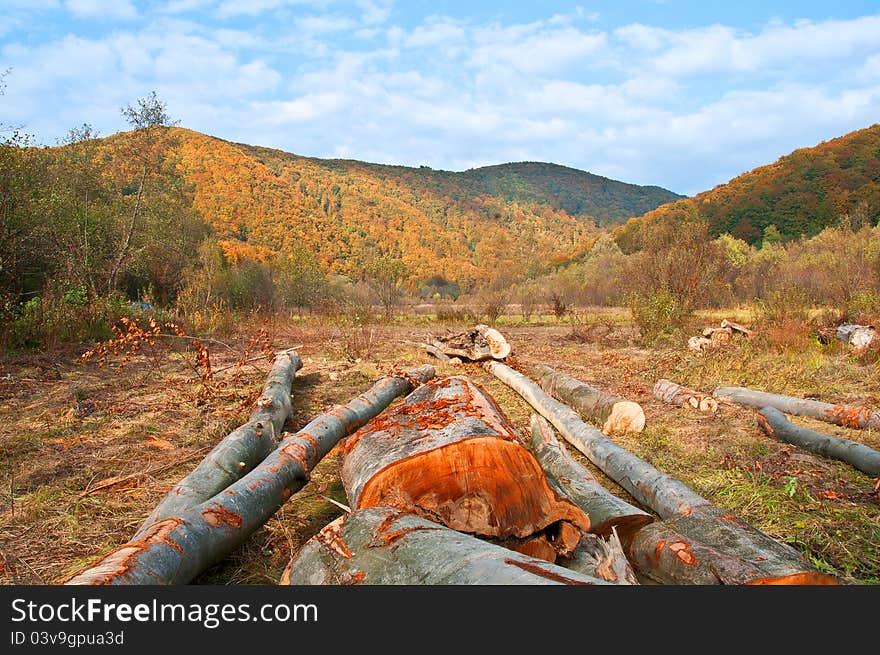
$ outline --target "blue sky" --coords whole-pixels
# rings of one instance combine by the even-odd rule
[[[637,184],[656,184],[687,195],[705,190],[787,153],[880,122],[880,5],[876,2],[687,2],[679,0],[596,2],[481,2],[410,0],[0,0],[0,70],[9,69],[0,101],[0,124],[22,125],[41,142],[52,145],[72,127],[88,122],[104,136],[127,128],[119,108],[155,90],[182,126],[236,141],[279,148],[300,154],[459,170],[509,161],[551,161]]]

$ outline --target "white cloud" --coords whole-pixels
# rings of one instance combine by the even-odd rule
[[[106,20],[127,20],[137,18],[139,13],[130,0],[65,0],[65,5],[70,12],[79,18]]]
[[[557,71],[573,64],[589,65],[588,58],[604,49],[607,38],[604,33],[588,34],[572,28],[547,29],[537,25],[524,25],[505,28],[476,29],[472,35],[477,44],[471,55],[471,64],[481,67],[511,67],[522,72],[536,74]]]

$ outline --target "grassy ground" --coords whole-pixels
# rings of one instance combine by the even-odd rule
[[[840,462],[809,454],[765,437],[756,427],[754,410],[724,405],[716,417],[662,404],[650,395],[655,380],[664,377],[708,393],[718,385],[743,385],[774,392],[880,407],[880,365],[858,359],[836,344],[824,347],[804,334],[766,330],[750,340],[736,340],[724,348],[700,356],[685,349],[686,334],[645,348],[624,312],[596,308],[559,321],[551,316],[502,317],[497,324],[511,343],[516,364],[524,369],[541,362],[644,405],[649,427],[641,434],[615,438],[620,444],[776,538],[792,545],[821,570],[856,584],[880,584],[880,502],[876,480]],[[246,419],[269,369],[266,359],[218,372],[209,394],[194,373],[174,359],[135,358],[124,370],[79,363],[78,350],[0,359],[0,581],[9,584],[55,583],[70,577],[105,552],[126,541],[161,496],[223,436]],[[530,408],[520,397],[475,365],[443,366],[412,344],[430,333],[474,324],[441,324],[429,313],[382,324],[362,326],[319,324],[318,320],[275,321],[267,326],[273,348],[298,346],[304,362],[293,391],[294,414],[286,429],[295,430],[319,413],[360,393],[393,366],[437,365],[438,374],[467,374],[489,391],[521,432],[527,431]],[[261,584],[277,582],[286,563],[301,544],[343,511],[333,501],[347,503],[338,475],[340,460],[334,451],[319,464],[308,484],[234,554],[195,581],[208,584]],[[794,419],[798,423],[880,448],[880,434]],[[744,310],[704,314],[699,320],[714,323],[722,316],[748,322],[754,317]],[[237,356],[223,347],[211,347],[214,370],[232,363]],[[245,349],[252,334],[245,330],[226,341],[236,349]],[[614,493],[627,494],[573,451]]]

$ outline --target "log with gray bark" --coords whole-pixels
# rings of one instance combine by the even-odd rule
[[[742,387],[717,387],[712,394],[717,398],[756,408],[772,407],[784,413],[812,418],[850,428],[880,428],[880,411],[867,408],[847,405],[836,405],[824,402],[764,392]]]
[[[702,393],[664,379],[660,379],[656,383],[653,390],[654,397],[668,404],[690,407],[699,411],[707,413],[718,413],[718,401],[710,395]]]
[[[376,506],[359,510],[340,517],[327,526],[295,553],[282,575],[281,584],[298,585],[541,585],[609,585],[606,580],[570,570],[540,559],[536,559],[464,533],[453,530],[441,524],[396,508]]]
[[[550,485],[539,463],[491,397],[465,376],[452,376],[433,380],[407,396],[405,402],[369,422],[340,447],[344,457],[341,476],[349,503],[354,510],[374,506],[393,506],[443,524],[455,530],[493,539],[509,547],[550,561],[570,553],[580,539],[580,530],[590,530],[591,520],[576,504],[560,497]]]
[[[511,347],[502,334],[495,329],[482,324],[468,330],[437,336],[432,336],[427,339],[427,343],[441,351],[445,355],[471,361],[479,361],[495,359],[501,360],[507,357],[511,351]]]
[[[561,495],[570,499],[590,516],[591,524],[590,531],[608,537],[615,528],[626,542],[631,534],[654,519],[651,515],[609,492],[589,471],[572,458],[565,447],[556,438],[544,417],[533,414],[531,418],[531,447],[551,484]]]
[[[301,357],[292,349],[277,353],[274,362],[255,407],[247,422],[234,430],[210,451],[194,470],[174,485],[141,525],[138,534],[156,522],[206,501],[245,475],[264,459],[277,445],[279,436],[291,412],[291,389],[296,373],[302,366]]]
[[[658,521],[646,526],[637,532],[630,541],[626,551],[630,561],[639,573],[660,584],[719,585],[755,584],[768,578],[766,573],[753,564],[737,556],[709,546],[697,539],[687,537],[676,530],[676,517],[663,521]]]
[[[645,426],[645,414],[640,405],[595,388],[545,365],[539,365],[534,370],[535,377],[542,388],[556,398],[577,410],[587,419],[599,422],[602,426],[602,431],[606,433],[623,432],[641,432]]]
[[[833,458],[847,463],[861,471],[873,476],[880,476],[880,451],[858,442],[828,435],[791,423],[782,412],[772,407],[765,407],[757,413],[758,425],[767,435],[826,457]]]
[[[713,548],[740,558],[760,569],[764,575],[764,580],[795,584],[837,584],[836,578],[821,573],[801,558],[797,551],[748,525],[745,521],[715,506],[680,481],[658,470],[637,456],[622,448],[597,429],[582,422],[571,409],[552,398],[530,379],[500,362],[486,362],[484,368],[520,394],[570,442],[608,476],[629,492],[638,503],[653,510],[663,519],[676,518],[675,529],[687,537],[698,540]]]
[[[139,531],[135,538],[117,548],[84,571],[72,577],[66,584],[79,585],[170,584],[184,584],[233,551],[272,516],[291,496],[308,482],[311,471],[336,444],[385,409],[394,399],[411,391],[414,386],[433,377],[434,368],[426,366],[407,372],[395,372],[380,380],[367,391],[349,402],[315,418],[299,432],[285,436],[277,447],[253,470],[213,497],[176,515],[163,518]]]

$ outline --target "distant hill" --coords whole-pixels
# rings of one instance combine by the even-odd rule
[[[208,221],[231,254],[254,255],[302,245],[311,250],[330,270],[357,278],[371,261],[386,255],[403,260],[411,283],[438,277],[454,281],[463,287],[533,273],[583,252],[599,232],[598,226],[616,223],[681,196],[659,188],[626,184],[566,167],[539,163],[517,163],[455,172],[305,157],[269,148],[233,143],[176,127],[178,170],[193,190],[195,208]]]
[[[639,233],[646,224],[662,221],[674,221],[689,217],[706,221],[713,237],[726,232],[751,243],[760,242],[767,227],[773,224],[783,239],[814,235],[846,214],[876,222],[880,214],[880,123],[809,148],[799,149],[769,165],[759,167],[709,191],[664,205],[630,221],[613,232],[618,243],[626,252],[640,248]]]

